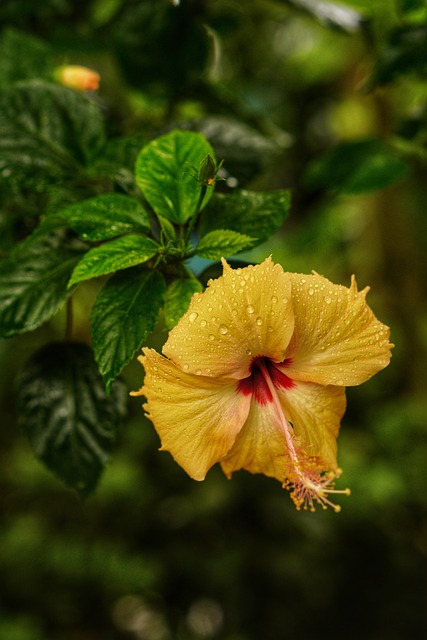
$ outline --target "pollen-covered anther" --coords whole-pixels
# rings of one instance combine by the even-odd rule
[[[321,506],[325,511],[329,506],[336,512],[341,511],[341,507],[330,500],[328,496],[335,494],[350,495],[350,489],[339,490],[335,489],[335,481],[341,474],[341,470],[331,471],[322,471],[313,459],[308,458],[303,465],[292,471],[288,475],[283,487],[290,491],[290,495],[298,511],[302,509],[314,512],[317,506]]]

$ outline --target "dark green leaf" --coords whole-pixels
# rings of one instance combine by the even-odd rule
[[[58,342],[48,344],[31,357],[20,377],[18,391],[18,404],[22,426],[37,457],[67,485],[86,495],[93,491],[110,456],[118,427],[126,411],[126,390],[122,382],[117,381],[113,386],[110,397],[106,394],[103,382],[94,360],[92,351],[86,344]]]
[[[376,190],[384,188],[403,178],[408,170],[408,165],[400,158],[382,141],[378,139],[370,139],[340,144],[311,165],[306,176],[306,185],[313,189],[328,189],[345,194],[354,194]]]
[[[72,275],[68,286],[72,286],[78,282],[97,277],[140,264],[145,262],[154,256],[158,250],[158,245],[147,237],[140,235],[126,235],[94,248],[87,252],[75,268]]]
[[[133,198],[118,194],[105,194],[76,203],[57,215],[67,221],[68,225],[84,240],[96,241],[108,239],[132,231],[149,231],[150,227],[148,216],[141,204]]]
[[[11,257],[0,263],[0,335],[6,337],[34,329],[51,317],[72,293],[66,286],[76,264],[87,248],[80,241],[67,239],[61,234],[47,236],[43,235],[32,242],[25,242],[21,251],[15,251]]]
[[[148,141],[147,137],[142,135],[133,135],[114,138],[107,141],[91,165],[91,171],[97,174],[105,174],[120,179],[123,170],[127,170],[133,174],[137,156],[142,148]]]
[[[332,2],[321,0],[285,0],[286,3],[312,16],[321,23],[348,33],[352,33],[361,30],[366,20],[361,13],[350,7],[340,2]]]
[[[165,306],[164,310],[166,327],[170,330],[176,325],[178,321],[187,310],[191,299],[194,293],[201,292],[203,288],[199,280],[187,278],[189,279],[183,279],[175,280],[168,288],[165,295]]]
[[[8,175],[30,174],[36,168],[56,174],[60,171],[76,172],[89,161],[91,157],[103,143],[104,135],[103,124],[98,107],[90,98],[76,91],[60,86],[40,81],[28,81],[17,84],[12,88],[4,92],[0,99],[0,171],[6,171]]]
[[[159,272],[136,269],[120,272],[111,277],[101,290],[95,302],[91,318],[93,342],[96,359],[108,390],[111,386],[112,382],[141,346],[149,333],[153,330],[163,303],[163,298],[166,286],[163,276]]]
[[[276,152],[282,152],[282,143],[289,144],[289,135],[282,131],[273,139],[268,138],[255,129],[234,118],[219,116],[212,116],[207,118],[188,122],[181,125],[185,129],[200,132],[208,139],[215,151],[217,158],[224,161],[226,172],[237,179],[239,183],[251,180],[260,173]]]
[[[289,213],[290,203],[290,191],[252,192],[243,190],[229,195],[215,194],[207,207],[202,214],[200,226],[201,236],[215,229],[229,229],[257,239],[257,244],[261,244],[278,230]]]
[[[206,234],[200,241],[195,250],[196,253],[201,257],[214,260],[232,255],[251,248],[257,244],[257,239],[234,231],[222,229],[217,229]]]
[[[0,40],[0,84],[6,86],[18,81],[35,78],[48,77],[52,71],[51,51],[49,47],[45,42],[11,28],[4,30]]]
[[[145,197],[156,213],[175,223],[184,223],[195,214],[201,191],[201,186],[189,173],[192,167],[198,167],[203,158],[208,154],[214,157],[214,153],[211,146],[201,134],[176,130],[154,140],[144,147],[138,157],[136,165],[136,181]],[[214,190],[207,188],[204,204],[208,202]]]

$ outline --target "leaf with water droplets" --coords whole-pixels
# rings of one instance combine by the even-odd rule
[[[215,159],[214,151],[206,139],[200,133],[180,131],[176,130],[158,138],[147,144],[142,150],[137,158],[135,173],[136,181],[144,196],[155,212],[172,222],[182,224],[198,213],[197,209],[201,192],[201,186],[190,174],[192,167],[198,167],[201,161],[208,155]],[[207,188],[202,207],[206,205],[213,193],[213,188]]]
[[[67,288],[67,283],[76,264],[87,249],[86,245],[77,239],[70,239],[62,233],[39,235],[36,231],[34,238],[30,237],[15,249],[14,253],[0,263],[0,335],[6,337],[32,330],[53,316],[73,291]]]
[[[194,252],[201,257],[213,260],[232,255],[251,248],[257,244],[257,239],[234,231],[222,229],[218,229],[207,233],[202,237]]]
[[[86,495],[93,491],[110,456],[117,431],[126,412],[127,392],[122,382],[116,381],[108,398],[102,380],[94,360],[92,350],[85,344],[61,342],[47,344],[31,357],[20,376],[18,390],[18,402],[21,424],[37,457],[67,485]]]
[[[68,285],[69,287],[79,282],[104,275],[131,267],[146,262],[156,254],[158,250],[158,245],[149,238],[142,235],[126,235],[109,242],[93,248],[87,252],[76,266],[73,272]]]
[[[17,84],[2,93],[0,100],[0,171],[5,170],[17,179],[23,175],[28,176],[37,169],[55,176],[60,172],[73,176],[89,163],[91,159],[104,142],[104,132],[103,123],[99,109],[95,102],[82,93],[54,84],[37,80],[32,80]]]
[[[214,230],[227,229],[246,235],[256,240],[252,246],[261,244],[280,229],[289,212],[290,206],[290,192],[285,190],[266,192],[253,192],[242,190],[232,194],[215,194],[201,216],[200,227],[200,232],[202,236]]]
[[[180,279],[176,280],[169,285],[165,295],[165,306],[164,310],[165,318],[165,322],[168,329],[172,329],[177,323],[181,317],[187,310],[191,299],[194,293],[200,292],[204,289],[198,280],[188,278],[186,279]]]
[[[150,226],[147,212],[139,202],[133,198],[124,195],[111,193],[84,200],[72,205],[59,213],[58,217],[66,221],[69,226],[84,240],[97,241],[109,239],[125,233],[140,231],[149,231]]]
[[[95,356],[101,373],[109,390],[113,381],[142,345],[148,334],[154,327],[163,304],[163,298],[166,287],[164,279],[160,272],[145,270],[139,267],[135,267],[117,273],[109,279],[99,293],[94,305],[91,318],[91,326]]]

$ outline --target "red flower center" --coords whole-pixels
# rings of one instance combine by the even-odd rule
[[[237,392],[246,395],[253,395],[254,398],[261,406],[273,401],[273,397],[266,380],[266,376],[268,375],[276,389],[289,389],[295,386],[294,381],[285,374],[283,369],[290,365],[291,360],[286,358],[283,362],[277,363],[264,356],[257,356],[252,359],[250,367],[251,372],[248,377],[239,381],[237,385]]]

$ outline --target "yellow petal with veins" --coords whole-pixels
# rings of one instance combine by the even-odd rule
[[[175,365],[152,349],[143,349],[144,356],[138,358],[144,366],[146,373],[142,389],[132,395],[143,395],[148,399],[144,407],[148,418],[152,421],[161,440],[162,445],[161,449],[169,451],[177,463],[195,480],[203,480],[210,467],[224,457],[232,447],[236,437],[246,420],[249,410],[250,398],[236,392],[236,384],[234,380],[216,380],[183,372]]]
[[[292,423],[295,437],[307,456],[318,458],[327,470],[337,470],[337,445],[336,440],[339,432],[340,422],[345,411],[346,405],[345,389],[341,387],[325,386],[303,382],[295,382],[294,387],[282,391],[278,389],[278,395],[287,420]]]
[[[249,375],[249,365],[254,356],[263,355],[280,362],[284,358],[286,349],[293,333],[294,323],[291,299],[291,286],[289,277],[284,273],[282,267],[267,259],[262,264],[234,270],[223,260],[224,271],[222,276],[210,282],[205,292],[194,294],[188,310],[171,332],[162,352],[184,371],[205,376],[241,379]]]
[[[360,384],[388,365],[391,357],[389,338],[390,332],[389,328],[377,320],[365,300],[368,289],[358,292],[356,282],[353,276],[350,288],[333,284],[325,278],[316,274],[312,275],[290,274],[286,274],[292,283],[292,300],[295,317],[295,330],[286,357],[292,359],[287,374],[294,379],[328,385],[348,386]]]
[[[248,418],[237,437],[233,447],[221,462],[221,466],[227,477],[231,477],[233,472],[243,469],[255,474],[260,473],[277,479],[283,483],[287,475],[287,452],[286,439],[281,422],[278,418],[275,406],[272,402],[262,406],[256,402],[252,402]]]

